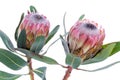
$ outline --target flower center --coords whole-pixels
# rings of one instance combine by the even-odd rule
[[[87,23],[86,25],[85,23],[85,27],[89,29],[93,30],[97,29],[96,26],[92,25],[94,24]]]
[[[38,14],[33,14],[32,16],[31,14],[30,20],[34,23],[40,23],[44,21],[44,17]]]
[[[82,35],[82,33],[89,35],[98,35],[99,34],[99,30],[98,29],[94,24],[88,23],[85,23],[81,24],[81,27],[79,27],[79,31]]]
[[[44,18],[43,17],[39,15],[34,15],[34,17],[36,20],[40,20]]]

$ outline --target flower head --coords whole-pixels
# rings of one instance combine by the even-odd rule
[[[46,17],[43,15],[41,15],[37,13],[28,13],[28,15],[26,15],[23,19],[23,20],[20,25],[18,29],[18,37],[20,33],[24,28],[26,32],[26,42],[25,45],[26,43],[26,48],[29,49],[30,49],[31,46],[35,39],[39,36],[43,36],[47,37],[48,36],[50,24]]]
[[[96,55],[96,54],[101,48],[103,41],[105,37],[105,32],[103,28],[93,21],[87,20],[89,19],[83,19],[85,20],[80,20],[75,23],[70,30],[69,35],[68,33],[68,37],[67,39],[69,48],[71,53],[75,54],[77,56],[81,57],[83,61],[84,60],[90,58]]]

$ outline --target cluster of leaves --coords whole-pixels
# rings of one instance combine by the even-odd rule
[[[32,45],[30,49],[31,50],[23,49],[25,47],[26,35],[26,31],[24,30],[22,30],[18,38],[17,35],[17,30],[20,25],[20,24],[24,17],[24,12],[21,17],[20,21],[15,33],[15,40],[16,38],[18,48],[15,48],[12,42],[9,38],[4,32],[0,30],[0,36],[5,45],[8,49],[8,50],[0,48],[0,62],[2,63],[9,68],[13,70],[20,70],[24,67],[28,65],[28,62],[21,58],[20,56],[16,55],[19,52],[23,53],[26,56],[24,57],[29,57],[36,60],[52,65],[60,65],[57,61],[47,56],[41,55],[37,53],[40,53],[44,46],[51,40],[58,30],[59,29],[59,25],[56,26],[49,34],[47,39],[45,41],[45,37],[41,36],[37,37],[33,44]],[[66,58],[65,61],[67,66],[70,66],[75,69],[79,69],[77,68],[81,65],[85,65],[87,64],[96,63],[102,61],[113,55],[119,51],[120,51],[120,42],[115,42],[103,45],[101,50],[97,55],[92,58],[86,60],[82,62],[80,58],[81,57],[76,57],[76,56],[70,53],[67,42],[66,37],[67,34],[65,26],[65,14],[63,19],[64,29],[65,35],[60,35],[60,38],[56,40],[49,46],[47,50],[48,50],[50,46],[54,44],[54,43],[60,39],[62,43],[64,50],[66,54]],[[6,72],[0,70],[0,80],[14,80],[18,78],[24,74],[14,74]],[[33,70],[42,80],[46,80],[45,74],[46,72],[46,67],[40,67],[34,70]],[[96,71],[107,68],[111,66],[120,62],[120,61],[113,63],[102,68],[94,70],[92,71]],[[37,12],[36,8],[34,6],[30,6],[30,11],[33,12]],[[81,20],[85,17],[84,16],[85,15],[80,16],[79,20]],[[47,52],[46,50],[45,54]],[[88,71],[86,70],[85,70],[83,71]]]

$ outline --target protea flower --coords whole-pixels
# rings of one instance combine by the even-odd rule
[[[86,60],[86,59],[94,57],[101,48],[101,47],[103,43],[103,41],[105,37],[105,32],[103,28],[101,28],[103,27],[99,25],[93,21],[92,21],[85,19],[83,20],[79,20],[74,24],[70,30],[67,38],[68,44],[68,46],[70,50],[70,52],[77,56],[81,57],[82,60]]]
[[[50,24],[46,17],[43,15],[41,15],[37,13],[27,13],[29,14],[25,16],[22,21],[18,29],[18,36],[19,36],[21,31],[24,29],[25,29],[26,33],[26,44],[25,42],[26,46],[26,49],[30,49],[31,46],[35,39],[39,36],[43,36],[47,37],[48,36]]]

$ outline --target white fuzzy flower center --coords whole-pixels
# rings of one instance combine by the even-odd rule
[[[34,23],[40,23],[44,21],[44,17],[38,14],[34,14],[30,16],[30,20]]]
[[[80,33],[82,34],[83,33],[89,35],[99,35],[99,31],[97,27],[94,25],[90,23],[82,23],[79,28]]]

